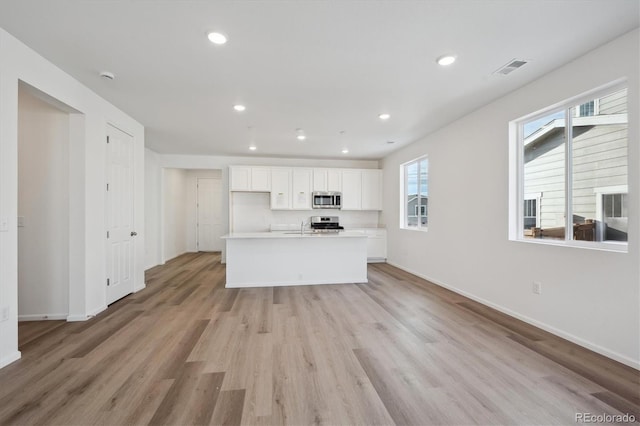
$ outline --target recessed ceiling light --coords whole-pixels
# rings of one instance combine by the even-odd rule
[[[301,141],[304,141],[306,138],[307,137],[303,134],[299,134],[298,136],[297,134],[297,139]]]
[[[252,151],[255,151],[257,149],[255,145],[254,147],[253,145],[248,148]]]
[[[237,104],[233,106],[234,110],[241,112],[246,110],[246,108],[245,106],[240,104]]]
[[[378,117],[382,120],[388,120],[390,118],[390,114],[386,113],[382,113],[381,115],[380,113]]]
[[[224,34],[217,32],[209,32],[207,36],[209,40],[213,43],[217,45],[222,45],[226,43],[227,42],[227,38]]]
[[[306,139],[306,135],[304,133],[303,129],[299,128],[297,128],[296,131],[297,135],[296,137],[299,141],[303,141]]]
[[[440,57],[436,61],[439,65],[443,66],[447,66],[453,64],[456,60],[456,56],[454,55],[444,55]]]
[[[344,154],[348,154],[349,152],[350,151],[346,148],[342,150],[343,155]]]
[[[388,139],[387,144],[395,144],[396,142],[397,141],[389,140]]]

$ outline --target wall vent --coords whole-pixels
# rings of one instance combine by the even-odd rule
[[[528,61],[523,59],[514,59],[510,61],[505,65],[501,67],[492,74],[494,74],[507,75],[519,68],[528,63]]]

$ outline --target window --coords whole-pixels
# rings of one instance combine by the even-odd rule
[[[627,185],[594,188],[596,207],[596,232],[599,240],[613,242],[625,242],[628,238],[628,206]]]
[[[580,105],[576,110],[576,117],[582,117],[593,116],[598,114],[598,109],[599,103],[597,99],[593,99]]]
[[[556,243],[616,249],[601,243],[626,243],[628,208],[626,191],[628,176],[627,140],[627,88],[615,86],[575,98],[556,108],[542,111],[511,123],[512,131],[512,181],[517,189],[511,192],[511,239]]]
[[[417,229],[426,230],[428,223],[428,161],[426,156],[401,165],[401,192],[402,196],[401,207],[401,220],[400,227],[404,229]]]
[[[539,201],[539,196],[530,196],[525,196],[524,203],[523,213],[524,221],[524,229],[529,230],[539,226],[539,215],[538,211]]]

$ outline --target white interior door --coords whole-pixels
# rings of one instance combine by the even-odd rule
[[[107,305],[133,292],[134,239],[136,234],[133,224],[133,198],[134,194],[133,167],[133,137],[111,126],[108,126],[107,135],[106,199],[107,245]]]
[[[221,183],[221,179],[209,178],[198,178],[197,181],[197,237],[198,251],[221,251],[222,247],[222,241],[220,238],[222,234]]]

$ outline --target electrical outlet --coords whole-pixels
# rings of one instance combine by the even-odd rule
[[[0,232],[8,232],[8,218],[6,217],[0,217]]]
[[[532,284],[532,293],[540,295],[541,293],[541,283],[537,281],[533,281]]]
[[[10,320],[9,319],[9,314],[10,310],[9,306],[4,306],[2,309],[0,321],[2,322]]]

